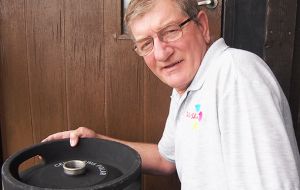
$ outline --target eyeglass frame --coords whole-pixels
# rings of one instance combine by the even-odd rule
[[[193,19],[194,18],[190,17],[188,18],[179,24],[171,24],[163,28],[157,32],[157,35],[160,41],[168,43],[169,42],[173,42],[180,39],[183,35],[183,33],[182,28],[189,22],[193,20]],[[154,41],[153,37],[149,37],[151,36],[147,37],[138,41],[136,41],[134,42],[134,46],[133,50],[140,56],[145,56],[149,55],[152,51],[154,47]],[[162,36],[159,34],[163,31],[169,27],[171,26],[178,26],[180,30],[181,35],[177,38],[173,39],[175,40],[164,41]],[[151,39],[152,47],[150,50],[145,53],[140,52],[136,44],[136,43],[140,41],[144,41],[148,39]]]

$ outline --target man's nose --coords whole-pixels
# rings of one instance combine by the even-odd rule
[[[155,44],[153,46],[154,56],[157,61],[163,61],[167,60],[174,51],[174,49],[169,45],[168,44],[168,43],[162,41],[158,38],[155,38],[153,43]]]

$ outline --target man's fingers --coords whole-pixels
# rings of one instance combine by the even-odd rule
[[[96,136],[95,132],[84,127],[80,127],[75,130],[66,131],[53,134],[49,136],[43,140],[41,141],[43,142],[56,140],[70,138],[70,144],[72,147],[77,145],[80,138],[87,137],[94,137]]]
[[[79,140],[80,134],[79,135],[77,130],[72,130],[74,131],[71,131],[69,136],[70,138],[70,144],[72,147],[76,146]]]
[[[42,140],[42,142],[44,142],[56,140],[69,138],[70,134],[70,131],[64,131],[66,132],[61,132],[53,134]]]

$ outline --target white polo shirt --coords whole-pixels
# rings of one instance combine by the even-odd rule
[[[168,117],[163,135],[158,145],[161,155],[170,161],[175,162],[180,181],[182,190],[300,190],[299,178],[300,170],[300,160],[288,103],[277,81],[268,66],[258,56],[246,51],[230,48],[225,44],[223,39],[219,39],[208,50],[194,79],[185,93],[181,97],[174,89],[171,98],[171,103]]]

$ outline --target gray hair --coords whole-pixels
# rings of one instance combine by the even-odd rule
[[[155,4],[155,3],[160,0],[131,0],[125,14],[124,20],[126,25],[127,25],[128,30],[130,30],[130,25],[132,20],[136,18],[144,16],[147,13],[153,8]],[[176,3],[182,12],[182,14],[187,16],[193,19],[197,22],[195,18],[198,13],[200,10],[200,6],[198,6],[197,0],[171,0]]]

